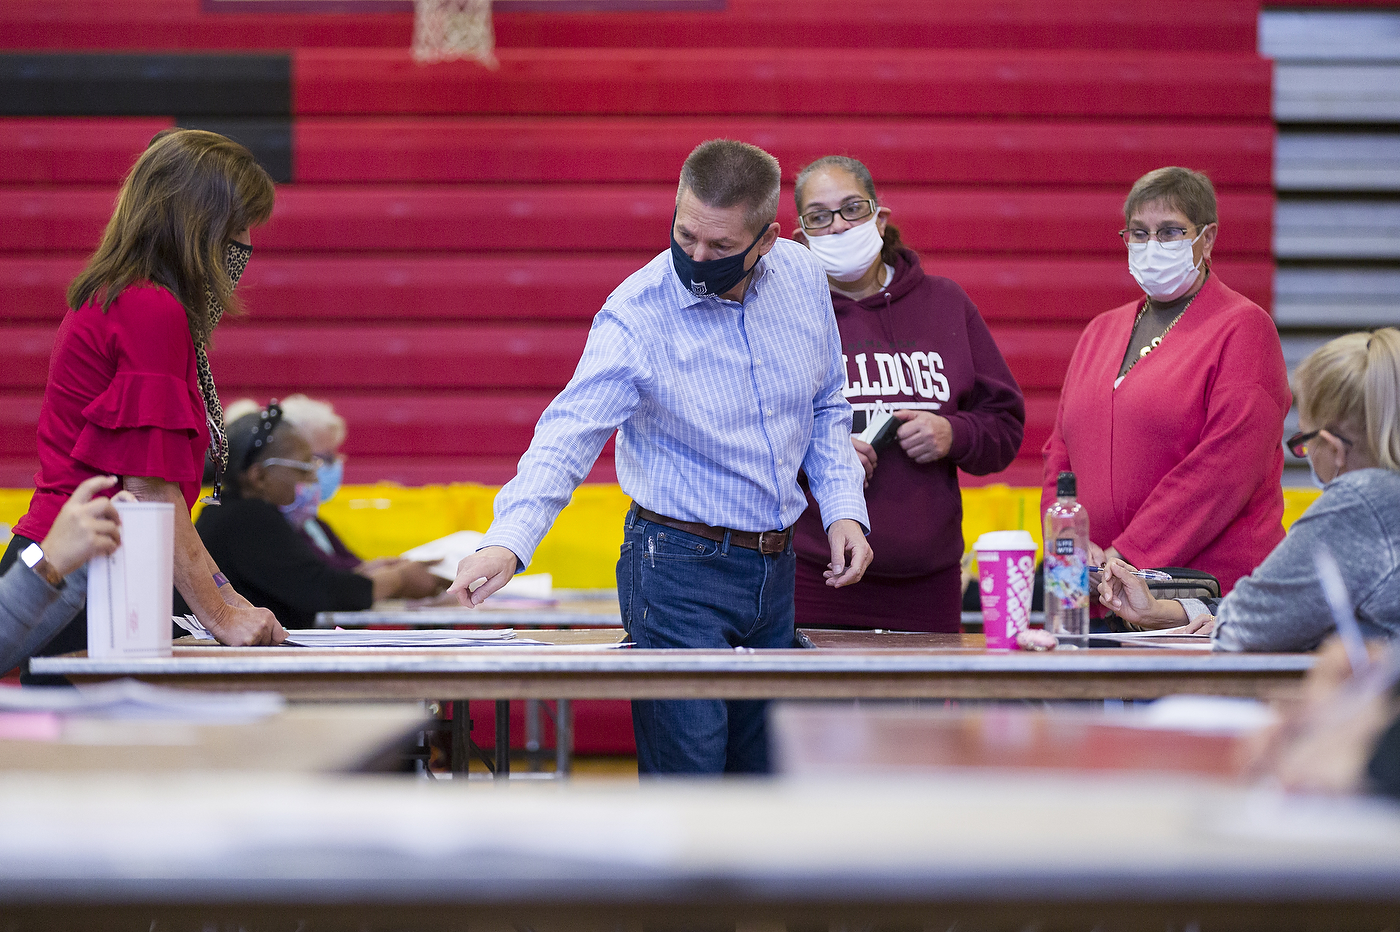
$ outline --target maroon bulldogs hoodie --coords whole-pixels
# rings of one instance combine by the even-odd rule
[[[906,455],[896,441],[881,450],[866,495],[871,525],[869,540],[875,554],[869,575],[896,578],[923,576],[957,564],[963,552],[962,511],[957,468],[978,476],[1004,470],[1016,456],[1023,438],[1025,412],[1023,396],[976,306],[959,285],[947,278],[925,274],[914,251],[902,249],[889,286],[858,302],[832,292],[847,378],[846,397],[856,410],[854,430],[864,429],[864,410],[878,400],[892,408],[912,407],[936,413],[950,420],[953,437],[947,457],[921,466]],[[830,549],[817,506],[808,492],[808,507],[795,526],[794,547],[799,558],[823,566],[830,562]]]

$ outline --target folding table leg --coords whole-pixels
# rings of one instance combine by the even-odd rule
[[[541,769],[543,724],[543,701],[538,699],[527,699],[525,703],[525,748],[527,753],[528,765],[530,772],[537,772]]]
[[[571,770],[573,731],[572,709],[570,700],[560,699],[556,701],[556,774],[560,777],[567,776]]]
[[[510,772],[510,700],[496,700],[495,766],[494,779],[508,779]]]
[[[459,774],[465,776],[469,769],[470,753],[470,730],[469,705],[467,700],[452,701],[452,716],[450,758],[450,771],[455,776]]]

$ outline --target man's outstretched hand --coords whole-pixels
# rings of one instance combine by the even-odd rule
[[[488,546],[463,559],[459,564],[455,580],[446,592],[456,595],[462,605],[473,608],[482,603],[487,597],[501,588],[513,577],[519,562],[517,556],[507,548],[496,546]]]

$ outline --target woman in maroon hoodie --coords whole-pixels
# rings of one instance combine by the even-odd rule
[[[1006,468],[1022,443],[1025,414],[1022,394],[975,305],[956,282],[923,272],[916,253],[902,246],[897,228],[888,225],[889,209],[880,205],[870,173],[860,161],[842,156],[827,156],[802,169],[797,178],[796,199],[801,228],[794,237],[808,246],[827,269],[848,379],[845,394],[856,411],[854,429],[863,430],[868,413],[890,410],[900,423],[894,439],[876,449],[855,436],[852,441],[865,468],[874,560],[860,585],[835,590],[823,584],[830,549],[815,506],[810,506],[797,523],[793,542],[797,555],[796,606],[798,626],[841,626],[948,632],[959,631],[961,595],[962,511],[957,469],[979,476]]]

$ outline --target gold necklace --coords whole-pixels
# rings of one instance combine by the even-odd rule
[[[1181,310],[1169,324],[1162,334],[1154,338],[1139,351],[1139,356],[1132,360],[1127,370],[1122,373],[1124,377],[1142,359],[1146,358],[1149,354],[1161,344],[1163,339],[1175,326],[1200,294],[1200,289],[1186,303]],[[1136,316],[1131,333],[1135,333],[1138,325],[1151,303],[1151,299],[1147,298]]]

